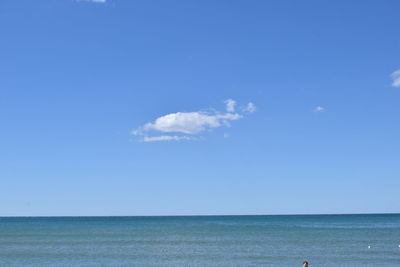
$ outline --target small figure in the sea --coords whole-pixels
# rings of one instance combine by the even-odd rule
[[[308,262],[306,261],[303,262],[303,267],[308,267]]]

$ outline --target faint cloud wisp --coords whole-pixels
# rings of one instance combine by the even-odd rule
[[[231,99],[228,99],[224,101],[226,105],[226,110],[229,112],[234,112],[235,110],[236,101]]]
[[[390,75],[393,80],[392,85],[392,86],[396,87],[400,87],[400,69],[395,71]]]
[[[250,113],[254,113],[256,110],[256,106],[251,102],[249,102],[243,110],[245,112]]]
[[[85,2],[100,3],[105,3],[108,1],[106,0],[77,0],[76,1],[81,2]]]
[[[326,109],[325,108],[321,106],[318,106],[314,108],[314,112],[324,112]]]

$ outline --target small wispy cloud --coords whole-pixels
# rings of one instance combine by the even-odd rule
[[[396,87],[400,87],[400,69],[395,71],[390,75],[393,81],[392,84],[392,86]]]
[[[142,140],[143,142],[147,142],[164,141],[171,141],[188,140],[194,140],[194,138],[191,138],[187,136],[179,136],[173,135],[175,136],[166,135],[162,135],[160,136],[155,136],[151,137],[147,136],[144,136]]]
[[[100,3],[105,3],[108,1],[106,0],[77,0],[76,1],[81,2],[85,2]]]
[[[314,108],[314,112],[322,112],[326,111],[325,107],[319,106],[318,106]]]
[[[254,113],[256,110],[256,106],[251,102],[249,102],[243,110],[245,112],[250,113]]]
[[[207,131],[224,126],[229,127],[232,121],[242,119],[245,115],[235,112],[236,101],[229,99],[225,101],[226,107],[226,112],[210,111],[178,112],[160,116],[153,121],[145,124],[132,131],[132,135],[142,136],[141,141],[147,142],[160,141],[169,141],[192,140],[199,139],[196,137]],[[252,103],[248,103],[245,110],[249,113],[255,112],[255,105]],[[155,133],[173,133],[173,135],[161,135],[151,136]]]
[[[236,101],[231,99],[228,99],[224,101],[226,105],[226,110],[229,112],[234,112],[235,110]]]

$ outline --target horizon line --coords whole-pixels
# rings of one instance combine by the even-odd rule
[[[210,214],[176,215],[27,215],[29,216],[23,215],[15,215],[9,216],[5,215],[5,216],[1,215],[0,218],[72,218],[83,217],[87,218],[110,217],[218,217],[251,216],[325,216],[356,215],[400,215],[400,212],[385,212],[381,213],[304,213],[282,214]]]

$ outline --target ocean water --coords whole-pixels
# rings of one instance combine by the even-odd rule
[[[304,260],[309,261],[310,267],[319,266],[400,266],[400,214],[383,214],[379,215],[337,215],[271,216],[210,216],[166,217],[44,217],[0,218],[0,266],[220,266],[301,266]]]

